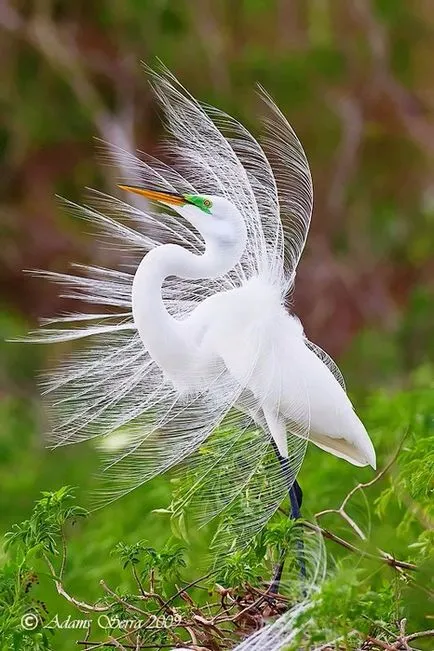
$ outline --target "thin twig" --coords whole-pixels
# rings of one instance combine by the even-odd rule
[[[91,648],[93,649],[102,646],[113,647],[117,646],[111,642],[96,642],[90,641],[82,640],[80,641],[76,641],[76,645],[88,645],[89,649]],[[173,648],[173,644],[152,644],[148,645],[146,644],[141,644],[139,649],[154,649]],[[125,644],[122,646],[127,649],[136,649],[137,647],[135,645]],[[86,649],[82,651],[87,651]]]
[[[162,604],[161,608],[157,611],[157,615],[178,597],[184,592],[198,583],[208,578],[212,575],[217,573],[217,569],[191,582],[181,589],[179,590],[172,596]]]
[[[124,650],[126,647],[119,642],[119,641],[112,637],[110,637],[109,640],[113,645],[115,647],[119,649]]]
[[[343,518],[351,527],[361,539],[365,541],[366,537],[365,535],[357,524],[349,515],[345,510],[348,503],[355,493],[361,490],[369,487],[373,485],[377,482],[388,472],[390,468],[395,462],[400,452],[407,433],[405,435],[401,440],[396,450],[387,464],[375,477],[367,482],[362,482],[358,484],[350,490],[342,502],[341,506],[336,509],[326,509],[315,514],[315,518],[318,519],[327,514],[336,514]]]
[[[413,641],[413,640],[425,637],[434,637],[434,629],[423,631],[422,631],[414,633],[407,635],[405,639],[406,639],[407,642]]]
[[[64,531],[62,526],[61,531],[62,551],[62,555],[61,566],[59,572],[59,578],[61,582],[63,579],[66,563],[67,556],[67,552],[66,539]]]
[[[136,569],[134,565],[132,565],[132,572],[139,589],[142,595],[142,596],[146,596],[143,586],[137,573]]]
[[[68,602],[72,604],[81,611],[98,612],[105,612],[109,610],[110,606],[108,605],[92,605],[82,601],[76,599],[66,592],[61,581],[55,571],[55,569],[50,560],[46,554],[42,555],[48,567],[52,577],[55,583],[56,589],[59,595],[63,596]]]
[[[367,636],[366,641],[388,651],[396,651],[396,647],[394,647],[389,644],[388,643],[378,639],[371,636]]]
[[[122,605],[128,610],[138,613],[147,617],[149,616],[149,613],[127,602],[118,595],[112,590],[108,587],[104,580],[100,579],[100,584],[108,594],[110,594],[116,601]]]
[[[301,521],[301,524],[307,528],[312,530],[335,542],[348,550],[363,556],[384,562],[388,565],[397,568],[414,571],[417,571],[417,566],[411,563],[398,560],[389,555],[377,555],[358,548],[335,534],[319,526],[307,521]]]

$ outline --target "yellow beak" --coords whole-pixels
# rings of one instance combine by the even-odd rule
[[[152,190],[145,189],[133,186],[123,185],[118,185],[119,188],[125,191],[134,193],[138,195],[146,198],[153,201],[156,201],[171,205],[179,205],[177,206],[185,205],[187,202],[185,198],[181,195],[173,193],[156,191]]]

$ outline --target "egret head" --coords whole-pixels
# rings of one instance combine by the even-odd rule
[[[245,222],[238,208],[226,198],[218,196],[197,194],[180,194],[156,191],[144,189],[138,187],[121,185],[121,189],[132,192],[163,205],[169,206],[190,222],[203,237],[207,244],[216,245],[223,249],[235,247],[240,250],[240,256],[245,247],[247,236]]]

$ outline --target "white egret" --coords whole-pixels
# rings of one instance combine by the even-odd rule
[[[285,118],[269,97],[262,93],[272,117],[267,123],[263,146],[237,121],[216,109],[198,104],[168,72],[153,75],[154,87],[164,108],[172,138],[166,148],[174,162],[172,166],[146,155],[140,160],[116,148],[110,152],[131,174],[120,187],[135,194],[135,205],[95,192],[93,207],[70,206],[80,216],[98,225],[123,253],[126,265],[120,270],[84,266],[79,275],[44,274],[72,289],[68,295],[105,307],[104,312],[62,316],[63,325],[35,335],[38,341],[62,341],[88,337],[91,344],[74,353],[68,362],[49,377],[47,390],[53,393],[54,432],[57,445],[98,437],[109,456],[104,473],[112,481],[102,500],[113,499],[180,462],[207,442],[212,453],[192,456],[197,480],[191,492],[198,491],[203,522],[220,512],[246,488],[261,498],[255,511],[237,517],[246,537],[256,532],[277,508],[286,488],[293,486],[308,441],[356,466],[375,465],[375,450],[345,391],[342,376],[333,361],[306,337],[299,319],[285,307],[309,228],[312,208],[312,183],[308,164],[301,145]],[[104,441],[115,432],[125,434],[120,447],[104,446]],[[293,516],[297,516],[301,493],[291,488]],[[285,483],[270,448],[270,441],[275,447],[286,477]],[[166,215],[151,208],[157,202]],[[263,469],[269,470],[265,491]]]

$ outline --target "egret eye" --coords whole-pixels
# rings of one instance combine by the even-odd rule
[[[199,208],[203,211],[210,214],[210,209],[212,206],[212,202],[210,199],[197,195],[186,194],[182,197],[189,203],[194,205]]]

